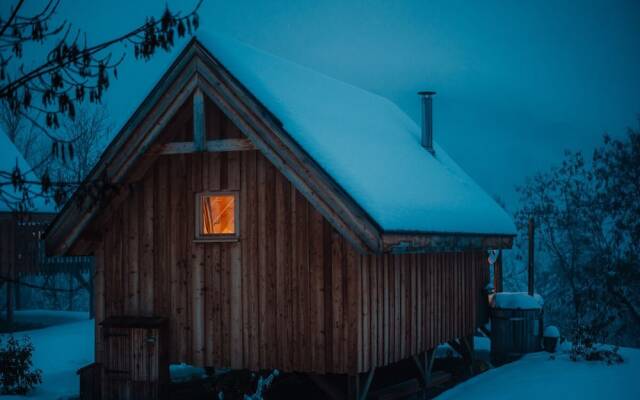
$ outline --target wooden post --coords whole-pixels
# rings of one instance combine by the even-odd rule
[[[193,98],[193,139],[195,146],[195,151],[206,151],[206,133],[205,122],[204,99],[203,95],[200,89],[196,89]]]
[[[68,311],[73,311],[73,298],[74,294],[73,289],[73,277],[71,273],[69,273],[68,280],[68,290],[69,288],[68,295]]]
[[[496,293],[503,291],[503,281],[502,258],[502,250],[500,249],[497,257],[494,263],[494,288]]]
[[[464,337],[460,340],[468,353],[468,357],[470,374],[473,375],[474,373],[474,368],[473,370],[475,356],[474,351],[474,335],[471,335]]]
[[[423,394],[422,398],[426,398],[427,392],[432,380],[432,373],[433,363],[435,359],[435,349],[431,349],[423,353],[421,357],[417,355],[413,355],[413,359],[419,372],[422,383],[423,389]]]
[[[534,294],[534,222],[533,218],[530,218],[528,228],[528,290],[528,294],[533,297]]]
[[[14,286],[14,282],[9,281],[7,282],[6,301],[6,320],[9,325],[13,322],[14,314],[14,305],[13,303],[14,299],[13,290]]]
[[[358,400],[366,400],[371,384],[372,383],[375,371],[375,367],[370,370],[364,385],[360,391]]]
[[[347,375],[347,400],[360,400],[360,390],[359,374],[353,375]]]
[[[15,310],[19,310],[22,308],[21,299],[21,290],[20,277],[16,275],[15,294]]]
[[[94,284],[95,262],[96,261],[92,261],[89,270],[89,277],[88,281],[89,289],[88,288],[89,294],[89,319],[93,319],[95,316],[95,307]]]
[[[326,395],[328,399],[335,400],[344,400],[344,393],[341,387],[337,386],[331,381],[326,377],[328,376],[313,374],[309,374],[308,376],[313,383]]]
[[[347,376],[347,400],[366,400],[375,372],[375,368],[372,368],[368,373],[363,385],[361,385],[360,378],[360,374],[350,375]]]

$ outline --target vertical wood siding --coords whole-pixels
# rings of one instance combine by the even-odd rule
[[[473,334],[478,323],[483,322],[477,317],[483,300],[481,294],[489,278],[486,274],[485,255],[481,252],[467,253],[421,254],[386,255],[379,256],[369,255],[361,256],[361,312],[360,325],[361,343],[358,362],[358,371],[364,371],[398,361],[432,348],[449,340]]]
[[[391,363],[432,348],[441,342],[473,333],[478,319],[476,309],[481,300],[480,291],[487,280],[484,256],[482,252],[414,255],[361,255],[331,226],[269,161],[257,151],[162,156],[140,181],[132,183],[132,191],[102,229],[103,239],[96,251],[96,308],[98,321],[108,316],[129,315],[170,317],[170,361],[209,366],[256,369],[277,368],[286,371],[352,373]],[[194,242],[195,193],[207,190],[239,190],[240,219],[240,239],[234,242]],[[229,121],[207,104],[207,139],[240,137],[240,133]],[[188,140],[189,123],[183,123],[172,140]],[[97,360],[101,358],[100,341],[97,337]]]

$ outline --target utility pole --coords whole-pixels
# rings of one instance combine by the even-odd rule
[[[530,217],[528,227],[528,294],[532,297],[534,294],[534,233],[535,227],[533,218]]]

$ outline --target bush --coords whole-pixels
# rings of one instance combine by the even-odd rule
[[[34,347],[29,337],[25,336],[22,341],[16,340],[13,336],[9,336],[5,345],[0,336],[0,394],[13,394],[22,395],[26,394],[36,385],[42,383],[41,370],[32,368],[32,356]]]
[[[587,346],[583,344],[573,344],[569,354],[571,361],[578,361],[582,360],[591,361],[604,361],[609,365],[622,363],[624,361],[622,357],[619,353],[619,349],[617,346],[608,348],[593,345],[591,346]]]
[[[604,361],[609,365],[622,363],[624,361],[622,357],[619,353],[619,348],[616,346],[612,347],[608,346],[601,346],[597,344],[598,333],[599,329],[592,326],[580,326],[574,330],[572,337],[572,346],[569,352],[569,356],[572,361],[578,361],[582,360],[589,361]]]

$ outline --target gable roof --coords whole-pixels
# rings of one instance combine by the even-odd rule
[[[435,157],[420,145],[420,128],[414,121],[388,99],[228,38],[199,31],[197,38],[260,102],[282,122],[285,130],[368,214],[385,231],[479,234],[499,234],[514,235],[516,231],[512,218],[453,161],[439,145],[435,144]]]
[[[39,180],[28,163],[12,141],[4,131],[0,130],[0,171],[7,173],[11,173],[17,165],[27,181],[35,182]],[[37,195],[40,191],[40,187],[31,187],[28,189],[34,193],[31,203],[27,205],[27,211],[37,213],[55,213],[55,206],[52,201],[47,201],[43,198]],[[16,210],[22,197],[22,193],[16,190],[10,185],[3,188],[4,197],[0,199],[0,212],[11,212]]]
[[[124,183],[134,164],[152,160],[159,154],[159,145],[153,145],[170,118],[196,88],[205,93],[341,233],[360,250],[381,251],[510,247],[515,228],[510,217],[459,168],[436,143],[436,158],[420,146],[418,126],[393,103],[376,95],[225,37],[199,32],[197,38],[190,42],[104,152],[88,179],[94,179],[104,173],[116,183]],[[91,204],[88,212],[79,212],[77,207],[70,207],[75,200],[74,196],[51,225],[47,235],[47,247],[57,253],[67,252],[102,205]]]

